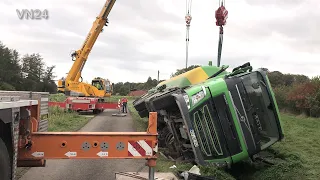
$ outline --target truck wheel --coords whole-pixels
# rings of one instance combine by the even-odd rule
[[[3,180],[10,180],[11,178],[11,166],[9,154],[7,148],[5,144],[0,137],[0,179]]]

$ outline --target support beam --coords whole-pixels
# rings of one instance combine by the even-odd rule
[[[151,112],[149,116],[149,124],[147,132],[35,132],[31,134],[31,147],[27,149],[25,148],[20,148],[18,160],[52,159],[94,159],[107,158],[130,159],[156,159],[157,147],[157,113]]]

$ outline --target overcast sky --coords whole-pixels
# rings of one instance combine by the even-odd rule
[[[83,78],[89,81],[96,76],[107,78],[114,82],[124,81],[137,82],[145,82],[148,77],[157,78],[157,71],[160,70],[160,79],[167,79],[176,69],[185,67],[185,33],[186,29],[184,19],[186,7],[186,0],[117,0],[109,16],[110,25],[104,28],[92,50],[82,74]],[[229,12],[229,16],[224,31],[224,42],[221,63],[234,67],[249,62],[256,68],[265,67],[272,71],[276,70],[286,73],[297,73],[312,76],[320,75],[319,71],[320,63],[320,37],[319,33],[320,27],[320,4],[315,0],[271,0],[267,1],[259,0],[226,0],[226,7]],[[17,49],[21,54],[30,53],[40,53],[48,65],[56,65],[56,75],[60,78],[68,72],[72,64],[70,52],[80,48],[95,19],[105,2],[104,0],[0,0],[0,40],[8,47]],[[215,24],[214,12],[218,7],[218,0],[202,0],[192,2],[192,19],[190,32],[189,65],[195,64],[204,65],[211,61],[216,62],[219,29]],[[49,13],[49,20],[20,20],[15,9],[38,9],[47,9]]]

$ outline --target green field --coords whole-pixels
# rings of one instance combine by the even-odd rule
[[[214,167],[200,167],[202,174],[211,175],[216,177],[219,179],[241,179],[252,180],[256,179],[267,180],[284,180],[291,179],[289,180],[319,179],[320,175],[320,119],[313,118],[309,118],[282,113],[282,121],[284,129],[285,138],[282,142],[278,142],[262,154],[272,155],[273,156],[264,158],[275,165],[270,165],[260,162],[243,162],[237,164],[229,170],[218,169]],[[191,168],[192,164],[186,164],[176,163],[162,157],[161,156],[157,162],[157,171],[166,171],[187,170]],[[132,103],[129,103],[129,109],[134,119],[134,123],[138,131],[145,131],[147,127],[147,119],[143,118],[140,118],[138,114],[133,107]],[[175,164],[178,168],[176,169],[169,169],[170,166]]]

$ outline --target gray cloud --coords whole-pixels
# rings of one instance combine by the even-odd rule
[[[271,32],[276,32],[287,38],[289,38],[287,43],[296,50],[302,50],[306,52],[320,52],[320,33],[319,35],[320,27],[318,23],[317,23],[320,18],[320,12],[310,11],[306,11],[304,12],[299,12],[299,14],[294,15],[289,18],[279,18],[259,23],[257,26],[261,28],[267,29]]]
[[[156,1],[144,0],[127,1],[123,0],[117,0],[109,16],[110,24],[99,37],[88,59],[85,70],[91,73],[96,72],[103,72],[110,67],[125,70],[129,73],[147,75],[155,73],[154,69],[159,68],[161,72],[167,73],[178,68],[184,67],[184,54],[181,50],[172,50],[178,46],[183,46],[183,44],[174,44],[175,39],[183,38],[177,41],[184,42],[184,33],[181,37],[181,33],[185,28],[184,17],[164,12],[160,5]],[[319,52],[320,39],[317,22],[320,17],[320,13],[309,9],[316,7],[311,5],[312,0],[306,1],[293,0],[289,1],[280,1],[244,0],[252,6],[260,6],[267,9],[280,8],[286,12],[286,16],[278,14],[276,18],[269,17],[259,20],[241,18],[241,14],[230,14],[228,24],[225,29],[225,42],[224,47],[229,46],[228,51],[233,54],[222,53],[222,64],[230,65],[230,69],[250,61],[254,68],[265,67],[270,69],[279,67],[279,70],[296,72],[302,68],[313,70],[308,64],[297,62],[292,62],[288,65],[283,63],[291,62],[287,59],[278,59],[277,54],[272,54],[272,46],[264,47],[263,43],[265,39],[292,48],[292,52],[288,54],[294,56],[302,52]],[[70,0],[61,5],[62,1],[54,1],[47,7],[50,16],[49,20],[33,21],[19,20],[14,9],[0,12],[1,28],[17,36],[10,38],[17,43],[12,48],[18,47],[25,52],[33,53],[39,52],[44,55],[44,59],[53,64],[57,63],[60,69],[71,65],[70,51],[79,49],[83,42],[95,19],[102,7],[104,1]],[[192,54],[197,54],[197,56],[190,56],[190,64],[208,64],[209,59],[216,65],[216,44],[212,47],[208,47],[208,44],[192,44],[191,47],[204,47],[197,52],[191,50]],[[166,53],[160,54],[160,52],[155,54],[145,53],[141,47],[147,47],[148,43],[157,40],[163,40],[169,42],[163,47],[154,48],[164,48]],[[247,50],[241,50],[241,44],[229,44],[234,38],[247,44],[260,42],[259,47],[253,47]],[[0,4],[4,3],[15,8],[16,1],[2,0]],[[198,34],[191,37],[193,42],[193,38],[209,38],[204,34]],[[284,40],[276,38],[273,34],[280,34],[289,40]],[[19,0],[27,5],[27,8],[34,6],[34,3],[27,2]],[[22,31],[21,27],[28,27],[32,29]],[[7,42],[11,40],[6,38],[2,32],[2,36]],[[152,64],[153,67],[146,67],[145,63]],[[183,53],[180,57],[175,54],[179,52]],[[247,56],[252,53],[262,55]],[[67,36],[73,32],[76,36]],[[205,52],[212,52],[213,48],[213,56]],[[233,6],[229,2],[226,6]],[[60,73],[58,68],[57,73],[60,77]],[[166,50],[171,47],[171,51]],[[293,14],[288,17],[289,13]],[[300,66],[299,68],[293,66]]]
[[[139,1],[117,1],[114,6],[109,16],[109,21],[110,23],[108,28],[111,28],[116,30],[119,25],[126,25],[146,32],[154,36],[169,37],[178,32],[178,31],[168,28],[164,27],[165,23],[171,22],[172,23],[180,22],[184,21],[184,19],[171,14],[166,13],[162,11],[156,3],[147,0]],[[83,13],[74,17],[71,12],[65,11],[65,8],[58,8],[50,9],[50,25],[55,28],[64,27],[60,29],[62,29],[73,32],[77,31],[77,34],[82,35],[86,35],[90,29],[95,18],[99,14],[103,4],[98,9],[96,4],[88,3],[81,7],[80,8]]]
[[[320,27],[318,22],[320,18],[320,12],[315,10],[313,11],[309,8],[313,8],[317,5],[315,1],[301,1],[297,0],[287,1],[255,1],[247,0],[250,4],[264,6],[265,5],[267,9],[269,4],[282,9],[285,10],[288,5],[293,8],[288,10],[284,13],[283,17],[281,13],[276,17],[271,17],[265,20],[257,21],[244,25],[234,20],[234,22],[225,28],[225,35],[233,38],[242,39],[245,41],[251,40],[254,41],[262,40],[268,38],[278,44],[280,40],[282,45],[286,45],[296,51],[314,53],[320,53],[320,35],[318,32],[320,31]],[[281,40],[273,36],[274,34],[284,36],[282,37],[286,38]],[[286,4],[287,6],[283,5],[280,4]]]

